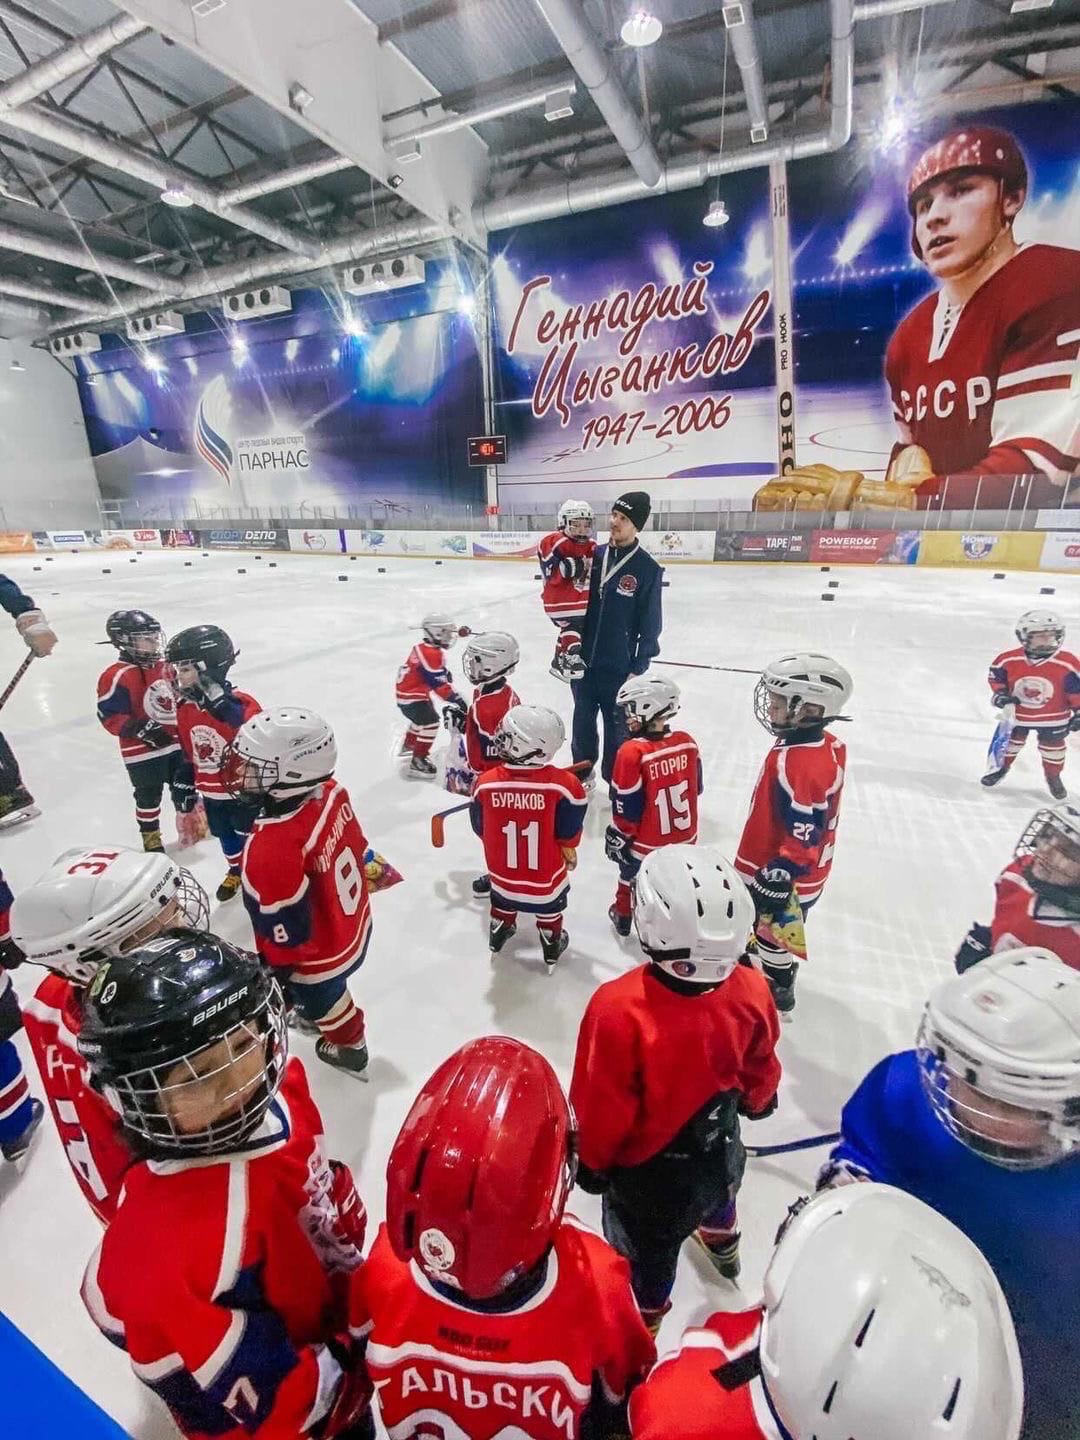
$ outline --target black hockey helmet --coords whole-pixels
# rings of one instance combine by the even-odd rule
[[[118,1114],[142,1153],[159,1156],[208,1155],[232,1150],[258,1126],[280,1085],[287,1056],[284,1000],[275,978],[256,956],[204,931],[172,929],[125,956],[102,963],[88,991],[78,1045],[94,1080]],[[194,1129],[183,1118],[184,1103],[194,1091],[213,1088],[214,1119]],[[243,1063],[256,1046],[259,1053],[255,1067]]]
[[[143,610],[119,610],[111,614],[106,621],[106,632],[108,639],[128,661],[134,664],[149,667],[161,659],[164,652],[164,636],[161,624],[152,616]]]
[[[229,670],[235,662],[238,654],[229,635],[217,625],[196,625],[179,632],[169,639],[166,649],[166,658],[174,664],[184,662],[194,663],[199,667],[200,673],[219,683],[223,682]]]

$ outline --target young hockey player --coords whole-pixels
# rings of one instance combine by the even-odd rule
[[[955,963],[960,974],[995,952],[1025,947],[1046,948],[1076,970],[1080,970],[1080,808],[1066,801],[1051,808],[1039,810],[1021,835],[1012,861],[1000,874],[995,885],[996,901],[991,925],[973,924],[957,953]]]
[[[626,1396],[651,1363],[655,1351],[633,1303],[625,1263],[604,1241],[563,1214],[574,1176],[573,1119],[553,1068],[540,1055],[514,1039],[494,1037],[471,1041],[443,1063],[422,1088],[399,1134],[388,1165],[387,1219],[353,1285],[351,1328],[366,1344],[366,1365],[387,1430],[395,1436],[469,1437],[474,1440],[527,1435],[532,1440],[604,1440],[626,1434]]]
[[[565,728],[558,714],[541,706],[518,705],[508,711],[496,730],[495,747],[502,761],[483,773],[475,784],[470,810],[473,829],[483,842],[491,889],[489,948],[496,955],[515,933],[518,911],[534,914],[545,964],[551,969],[570,942],[562,922],[569,892],[568,871],[575,868],[588,799],[575,774],[550,763],[565,741]]]
[[[290,1002],[319,1032],[315,1053],[326,1063],[359,1078],[368,1064],[364,1017],[349,993],[348,979],[364,961],[371,934],[370,900],[363,866],[367,843],[354,814],[348,791],[333,778],[338,749],[332,728],[319,715],[304,709],[277,707],[250,718],[237,733],[223,760],[223,780],[232,797],[261,807],[243,854],[243,894],[261,958],[273,967]]]
[[[579,1185],[603,1196],[604,1234],[629,1261],[634,1294],[654,1336],[669,1307],[680,1247],[694,1234],[720,1275],[733,1279],[740,1271],[736,1200],[745,1163],[738,1116],[756,1119],[773,1113],[781,1071],[776,1049],[780,1026],[767,982],[747,961],[754,908],[741,878],[713,846],[674,845],[650,853],[638,871],[634,915],[639,941],[650,962],[600,986],[588,1003],[578,1037],[570,1098],[579,1126]]]
[[[697,841],[698,799],[703,787],[702,766],[697,744],[685,730],[672,731],[668,723],[679,710],[680,694],[677,684],[663,676],[649,674],[631,677],[617,693],[615,702],[630,737],[617,750],[611,779],[612,821],[605,833],[605,854],[620,867],[615,899],[607,914],[617,933],[625,938],[631,933],[632,885],[643,858],[666,844],[693,844]]]
[[[463,655],[463,668],[467,678],[476,687],[465,716],[449,705],[444,708],[444,718],[452,731],[461,733],[466,767],[459,777],[459,793],[470,794],[478,776],[498,763],[500,758],[495,742],[496,731],[508,710],[522,703],[507,681],[521,658],[518,643],[509,633],[493,631],[470,636]],[[485,873],[472,883],[473,893],[481,897],[490,894],[490,877]]]
[[[630,1430],[633,1440],[914,1440],[939,1435],[954,1440],[1019,1440],[1024,1385],[1013,1324],[1001,1288],[984,1256],[960,1230],[922,1202],[892,1187],[870,1184],[831,1192],[793,1207],[764,1278],[764,1300],[752,1307],[718,1313],[684,1335],[679,1349],[661,1359],[630,1401]]]
[[[468,709],[467,703],[453,688],[451,674],[445,663],[445,652],[452,648],[460,633],[457,623],[444,612],[428,614],[421,622],[423,640],[414,646],[398,671],[395,691],[398,708],[408,723],[398,758],[412,757],[405,773],[412,778],[433,778],[438,770],[428,757],[438,732],[438,715],[432,700],[435,695],[450,709],[463,717]]]
[[[585,670],[581,653],[581,630],[588,606],[591,564],[597,544],[591,533],[594,517],[591,506],[585,501],[566,500],[559,509],[556,531],[542,537],[536,548],[543,579],[542,602],[546,613],[559,632],[550,671],[557,678],[568,682],[583,677]]]
[[[13,902],[11,891],[0,871],[0,1153],[6,1161],[15,1162],[25,1154],[44,1115],[44,1105],[31,1096],[22,1063],[12,1037],[23,1027],[23,1021],[8,970],[16,968],[24,958],[17,944],[11,937],[9,913]]]
[[[818,1182],[825,1186],[863,1179],[878,1180],[909,1191],[955,1223],[985,1254],[1002,1285],[1015,1322],[1027,1393],[1024,1440],[1057,1440],[1080,1432],[1080,1396],[1070,1378],[1077,1374],[1080,1305],[1076,1253],[1076,1218],[1080,1211],[1080,974],[1046,951],[1027,949],[1002,952],[937,986],[927,1003],[916,1049],[886,1057],[865,1078],[843,1109],[840,1140]]]
[[[203,799],[209,830],[218,839],[229,868],[215,895],[220,903],[235,897],[240,888],[241,855],[256,813],[250,804],[232,799],[225,790],[221,770],[225,749],[243,723],[262,708],[252,696],[235,688],[226,677],[238,655],[230,638],[219,626],[201,625],[184,630],[169,640],[166,651],[180,696],[176,714],[180,742],[187,759],[193,764],[196,791]]]
[[[87,1269],[81,1294],[92,1318],[110,1342],[127,1352],[138,1377],[164,1401],[183,1436],[241,1440],[253,1434],[301,1440],[336,1440],[366,1414],[369,1391],[347,1330],[347,1277],[360,1263],[366,1216],[348,1168],[325,1158],[323,1127],[299,1060],[288,1063],[284,1000],[272,974],[256,957],[201,932],[156,938],[140,950],[102,965],[87,998],[80,1044],[94,1080],[120,1115],[131,1147],[142,1157],[126,1174],[120,1205]]]
[[[103,727],[119,739],[121,758],[126,765],[135,800],[136,821],[146,851],[163,851],[160,820],[163,791],[168,784],[177,813],[190,813],[196,802],[193,766],[183,755],[176,727],[176,694],[164,653],[164,636],[159,622],[143,610],[122,610],[109,615],[106,625],[107,640],[117,649],[120,658],[105,669],[97,684],[97,716]]]
[[[101,964],[174,927],[201,929],[208,923],[209,899],[192,876],[165,855],[105,845],[95,849],[74,849],[63,853],[33,885],[21,892],[11,912],[13,934],[28,961],[49,971],[23,1009],[26,1033],[64,1152],[79,1187],[98,1219],[106,1225],[115,1213],[124,1177],[133,1160],[116,1112],[89,1083],[86,1066],[77,1049],[86,991]]]
[[[1056,801],[1065,799],[1067,791],[1061,778],[1066,756],[1066,739],[1069,732],[1080,728],[1080,661],[1073,653],[1062,649],[1066,627],[1057,615],[1048,611],[1029,611],[1020,617],[1015,632],[1020,646],[1000,653],[991,664],[988,678],[995,707],[1012,707],[1014,720],[1000,767],[982,776],[983,786],[997,785],[1010,770],[1031,731],[1035,731],[1047,787]]]
[[[754,692],[755,717],[776,738],[759,775],[735,860],[736,868],[747,882],[759,920],[782,920],[794,902],[804,916],[821,895],[831,870],[846,763],[846,746],[824,727],[840,716],[853,691],[852,677],[836,660],[821,654],[802,652],[780,657],[765,669]],[[784,946],[764,942],[759,928],[758,951],[780,1012],[789,1013],[794,1009],[797,962]]]

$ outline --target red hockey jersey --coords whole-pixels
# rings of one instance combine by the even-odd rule
[[[290,968],[292,982],[314,984],[351,974],[363,961],[371,932],[370,904],[363,860],[368,845],[354,814],[347,790],[334,780],[327,780],[297,809],[286,815],[263,815],[256,819],[242,858],[242,889],[261,958],[272,966]]]
[[[1020,645],[998,655],[991,664],[988,679],[993,693],[1014,695],[1018,702],[1015,715],[1015,724],[1035,728],[1059,728],[1068,724],[1080,707],[1080,660],[1070,652],[1060,649],[1051,657],[1043,659],[1029,659]]]
[[[543,913],[549,906],[561,904],[569,881],[562,847],[576,848],[580,841],[587,805],[585,792],[577,775],[553,765],[532,767],[498,764],[480,775],[474,787],[470,810],[473,828],[484,844],[486,865],[494,891],[513,908]]]
[[[762,1308],[757,1306],[745,1311],[713,1314],[703,1327],[687,1329],[677,1350],[661,1358],[644,1384],[633,1393],[630,1406],[630,1432],[633,1440],[782,1440],[783,1433],[774,1420],[759,1374],[744,1380],[733,1364],[753,1355],[759,1349]]]
[[[521,702],[505,678],[477,687],[467,713],[464,736],[467,762],[471,770],[478,775],[499,762],[499,757],[494,744],[495,732],[508,710]]]
[[[440,647],[426,642],[420,642],[413,647],[404,663],[399,669],[396,682],[396,698],[398,705],[430,700],[432,693],[445,700],[454,693],[451,674],[446,664],[445,653]]]
[[[1065,483],[1080,462],[1080,448],[1075,399],[1070,390],[1080,342],[1080,250],[1035,244],[1023,248],[979,288],[957,315],[950,313],[943,292],[923,298],[899,325],[887,348],[885,370],[902,439],[925,447],[937,476],[970,476],[969,486],[948,484],[948,502],[955,507],[973,503],[978,479],[981,507],[1008,507],[1017,474],[1045,476],[1025,498],[1028,505],[1058,505]]]
[[[749,881],[757,870],[779,860],[789,865],[795,874],[795,888],[803,904],[820,896],[831,870],[846,763],[846,746],[827,730],[818,741],[788,744],[779,739],[766,756],[756,785],[735,860],[736,869]]]
[[[641,859],[655,849],[668,844],[696,843],[698,826],[698,797],[703,787],[701,758],[696,743],[688,733],[681,730],[654,737],[637,736],[624,741],[616,753],[610,786],[613,824],[623,833],[633,837],[632,854]]]
[[[170,676],[171,666],[163,660],[150,667],[142,667],[123,661],[113,662],[99,677],[97,688],[97,716],[103,727],[119,739],[122,758],[127,764],[179,750],[176,696]],[[155,747],[124,733],[125,729],[139,724],[149,720],[169,731],[170,743]]]
[[[367,1338],[366,1362],[387,1431],[393,1436],[430,1437],[434,1440],[576,1440],[586,1434],[614,1433],[605,1428],[585,1428],[599,1404],[614,1410],[650,1365],[655,1351],[631,1294],[627,1264],[602,1239],[567,1217],[557,1232],[540,1289],[516,1309],[497,1314],[478,1313],[438,1293],[419,1266],[398,1261],[382,1226],[368,1259],[353,1281],[351,1317],[354,1334]]]
[[[991,928],[991,948],[994,952],[1032,946],[1047,948],[1071,967],[1080,970],[1080,919],[1037,895],[1028,878],[1034,857],[1026,856],[1014,861],[1001,872],[995,884],[996,903]]]
[[[349,1172],[324,1157],[321,1120],[299,1060],[289,1063],[281,1089],[260,1127],[237,1153],[208,1159],[139,1162],[127,1173],[122,1201],[87,1269],[81,1293],[92,1319],[112,1343],[127,1351],[136,1374],[165,1401],[184,1436],[238,1440],[254,1431],[267,1437],[296,1440],[313,1432],[332,1406],[343,1371],[326,1342],[346,1332],[348,1274],[360,1264],[365,1217]]]
[[[574,539],[560,530],[543,536],[536,547],[543,579],[542,600],[546,614],[555,619],[580,619],[584,617],[588,606],[591,566],[597,543],[594,538]]]
[[[120,1118],[99,1092],[91,1088],[85,1063],[77,1050],[77,1040],[82,1018],[81,992],[72,982],[59,975],[49,973],[23,1008],[25,1031],[41,1077],[42,1084],[68,1163],[88,1203],[102,1224],[109,1224],[115,1213],[125,1175],[135,1161],[123,1133]]]
[[[775,1052],[781,1029],[767,980],[749,965],[740,965],[719,987],[701,994],[681,994],[664,983],[647,964],[601,985],[588,1002],[579,1032],[570,1095],[579,1126],[579,1152],[583,1163],[595,1171],[639,1165],[661,1152],[708,1100],[722,1092],[741,1091],[744,1112],[758,1114],[768,1109],[777,1091],[782,1068]]]
[[[222,781],[221,766],[225,750],[243,723],[262,710],[261,705],[250,695],[235,689],[230,694],[242,716],[233,723],[220,719],[195,701],[183,699],[177,707],[177,721],[181,748],[194,767],[196,789],[200,795],[214,799],[229,798]]]

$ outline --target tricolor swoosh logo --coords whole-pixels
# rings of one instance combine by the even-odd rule
[[[218,376],[202,393],[197,410],[194,429],[194,443],[198,454],[230,484],[234,453],[225,433],[231,420],[232,404],[224,377]]]

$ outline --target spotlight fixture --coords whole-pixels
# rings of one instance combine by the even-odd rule
[[[348,313],[343,320],[343,331],[346,336],[353,339],[359,338],[366,334],[366,328],[360,316],[354,313]]]
[[[159,193],[162,202],[174,208],[190,208],[194,203],[193,199],[183,185],[169,185]]]
[[[572,100],[573,92],[568,86],[551,93],[545,97],[544,106],[544,118],[549,124],[572,116],[574,112]]]
[[[401,187],[404,183],[404,177],[398,173],[393,173],[387,176],[387,185],[391,188],[395,190]]]
[[[475,317],[477,306],[475,296],[468,294],[462,294],[457,303],[457,309],[460,314],[466,318],[471,319]]]
[[[164,369],[164,363],[160,357],[148,351],[144,351],[141,356],[141,361],[145,369],[157,373]]]
[[[662,35],[663,25],[659,18],[644,9],[635,9],[621,26],[620,36],[625,44],[634,48],[646,48],[656,43]]]
[[[702,221],[704,225],[710,228],[718,228],[727,224],[731,220],[725,203],[721,198],[712,202]]]
[[[294,112],[302,115],[314,102],[314,96],[301,82],[293,82],[290,86],[288,92],[288,102],[290,107]]]

